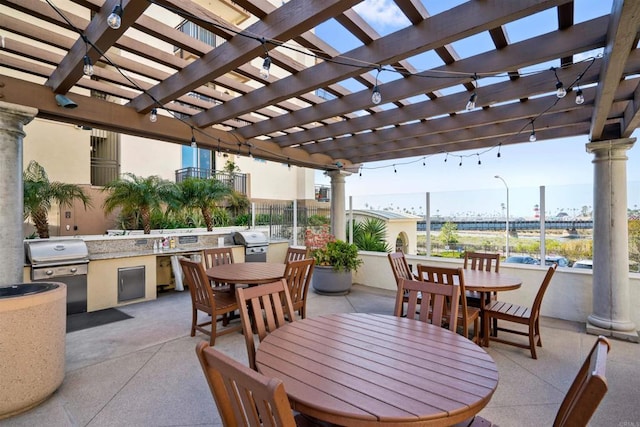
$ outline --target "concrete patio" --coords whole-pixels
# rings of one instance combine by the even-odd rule
[[[71,333],[66,336],[66,376],[63,384],[53,396],[39,406],[26,413],[0,421],[1,426],[198,426],[222,425],[195,354],[195,346],[204,336],[190,337],[190,298],[188,292],[166,292],[154,301],[130,305],[120,309],[134,318]],[[561,401],[585,356],[596,339],[585,333],[585,324],[548,318],[542,318],[543,347],[538,351],[539,360],[533,360],[527,350],[495,343],[487,349],[498,365],[500,376],[498,388],[488,405],[480,414],[501,426],[550,426]],[[612,339],[607,368],[609,391],[592,419],[592,426],[640,426],[640,408],[636,402],[640,385],[640,345]],[[345,296],[321,296],[310,291],[308,302],[308,317],[331,312],[371,312],[391,314],[394,302],[394,292],[355,284],[352,292]],[[246,349],[242,335],[233,333],[217,339],[214,347],[247,364]]]

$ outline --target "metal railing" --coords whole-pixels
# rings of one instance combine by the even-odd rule
[[[181,182],[188,178],[215,179],[226,185],[232,189],[242,194],[247,194],[247,174],[239,173],[232,173],[217,171],[210,169],[189,167],[181,169],[175,171],[175,179],[176,183]]]
[[[291,202],[282,203],[254,204],[255,214],[255,227],[267,227],[269,230],[269,239],[281,239],[293,241],[294,232],[293,228],[294,222],[294,204]],[[304,244],[304,232],[307,227],[320,225],[324,223],[328,223],[330,215],[330,208],[325,208],[297,206],[297,227],[296,231],[298,244]]]

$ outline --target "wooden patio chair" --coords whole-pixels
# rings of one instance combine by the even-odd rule
[[[221,247],[217,248],[208,248],[203,251],[203,260],[206,270],[221,265],[234,263],[232,248],[228,247]],[[211,281],[211,284],[215,292],[231,292],[233,289],[233,284]]]
[[[557,264],[554,263],[548,270],[537,293],[532,308],[525,307],[514,304],[498,301],[492,301],[485,309],[483,313],[484,335],[484,343],[488,348],[490,340],[508,344],[523,348],[529,348],[531,352],[532,358],[537,359],[536,350],[536,345],[542,347],[540,333],[539,320],[541,304],[545,293],[557,268]],[[525,336],[528,336],[528,344],[509,340],[495,336],[489,336],[489,321],[493,319],[498,320],[496,331],[502,331]],[[526,325],[528,326],[528,332],[502,327],[500,326],[501,321],[506,321]]]
[[[288,287],[294,311],[297,311],[303,320],[306,316],[306,300],[309,287],[315,264],[315,259],[309,258],[293,261],[287,261],[284,276]]]
[[[475,307],[469,307],[465,296],[466,292],[464,281],[464,270],[461,268],[450,268],[422,265],[418,263],[418,274],[420,280],[442,284],[450,285],[459,284],[460,293],[458,313],[458,318],[461,322],[463,334],[462,335],[468,338],[470,327],[473,321],[473,334],[470,336],[473,342],[480,344],[480,309]],[[451,306],[456,305],[452,303]]]
[[[285,263],[291,261],[296,261],[308,258],[308,252],[307,248],[296,248],[289,246],[287,250],[285,258]]]
[[[230,293],[213,293],[211,286],[202,263],[191,261],[184,258],[179,259],[190,293],[192,304],[192,316],[191,337],[195,336],[195,331],[197,330],[210,336],[210,346],[214,345],[216,337],[241,330],[242,324],[232,327],[230,326],[221,331],[217,331],[217,322],[222,319],[223,325],[227,324],[227,315],[238,309],[235,296]],[[207,321],[198,324],[198,311],[202,311],[210,316]],[[204,327],[208,325],[211,325],[209,330]],[[218,316],[223,316],[219,320]]]
[[[599,336],[582,365],[562,402],[554,420],[553,427],[563,427],[586,426],[598,407],[608,389],[607,381],[605,375],[607,358],[610,347],[609,341],[603,336]],[[479,416],[475,416],[472,422],[459,423],[468,427],[491,426],[491,422]]]
[[[448,306],[448,301],[457,301],[459,298],[459,285],[450,286],[445,284],[414,280],[409,280],[401,278],[399,284],[396,300],[394,315],[401,317],[403,316],[403,309],[405,298],[407,301],[407,317],[440,326],[446,325],[452,331],[456,332],[458,316],[458,308],[457,304],[453,304],[450,310]]]
[[[282,380],[265,376],[253,370],[222,353],[210,347],[204,342],[200,342],[195,349],[224,427],[246,426],[257,427],[263,426],[270,427],[280,426],[285,427],[292,427],[305,424],[298,422],[292,411]]]
[[[388,259],[398,288],[401,279],[410,280],[415,280],[419,278],[413,274],[406,260],[405,254],[401,250],[388,254]],[[405,298],[404,301],[406,303],[409,301]],[[403,316],[403,312],[399,315]]]
[[[465,269],[499,272],[500,262],[500,253],[494,253],[470,252],[465,252],[463,269]],[[481,303],[480,299],[482,293],[475,291],[466,291],[467,302],[470,307],[481,307]],[[497,299],[497,292],[489,293],[485,296],[485,305],[490,303],[493,300]],[[496,326],[495,320],[493,329],[495,332]]]
[[[254,327],[260,342],[271,332],[282,326],[288,321],[294,321],[294,311],[287,284],[284,278],[279,281],[252,287],[236,289],[236,298],[238,302],[248,355],[249,365],[252,369],[256,369],[255,359],[256,351],[254,337]]]

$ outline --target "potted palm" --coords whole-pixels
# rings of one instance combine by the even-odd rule
[[[312,278],[312,286],[317,293],[331,295],[343,295],[349,293],[352,283],[352,271],[356,271],[358,267],[362,264],[362,260],[358,258],[358,249],[356,245],[340,240],[336,240],[334,236],[329,233],[325,226],[318,234],[308,229],[305,234],[305,243],[311,255],[315,260],[316,264]]]

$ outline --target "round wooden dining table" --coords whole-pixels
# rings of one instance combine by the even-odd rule
[[[234,284],[238,283],[243,284],[255,285],[268,283],[276,281],[284,277],[285,267],[285,263],[249,262],[239,263],[224,264],[207,269],[206,273],[209,279],[217,282]]]
[[[518,277],[507,275],[502,273],[490,272],[478,270],[464,269],[464,281],[466,290],[486,293],[489,292],[498,292],[519,289],[522,284],[522,280]]]
[[[341,313],[297,320],[275,330],[260,343],[256,357],[257,369],[263,374],[281,379],[294,410],[324,421],[346,426],[398,426],[403,425],[444,426],[470,419],[488,403],[497,387],[498,371],[495,363],[485,350],[462,336],[443,328],[416,320],[386,315],[358,313]]]

